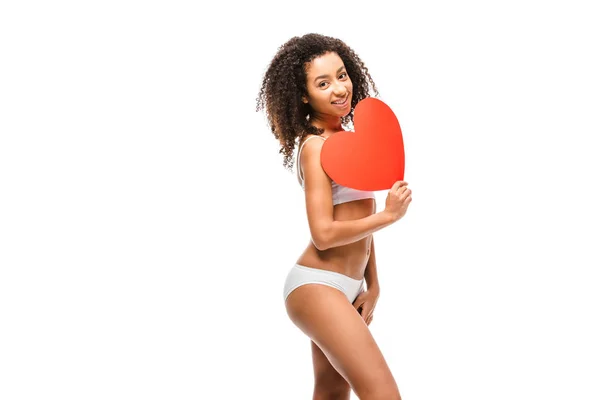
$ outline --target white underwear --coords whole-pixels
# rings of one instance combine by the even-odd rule
[[[339,290],[345,294],[349,302],[353,303],[357,296],[362,292],[364,279],[358,280],[337,272],[326,270],[308,267],[296,263],[289,272],[285,281],[283,294],[284,296],[284,302],[293,290],[303,285],[311,283],[321,284],[333,287]]]

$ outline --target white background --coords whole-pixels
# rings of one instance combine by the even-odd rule
[[[414,193],[406,218],[374,235],[382,293],[370,327],[397,380],[404,400],[451,399],[600,399],[599,257],[598,122],[600,107],[599,17],[589,1],[399,2],[394,10],[382,2],[283,2],[211,3],[166,1],[42,2],[14,1],[0,7],[0,399],[310,399],[313,381],[309,340],[287,319],[282,296],[284,278],[310,239],[301,189],[292,173],[283,168],[278,144],[255,105],[263,73],[278,47],[293,36],[316,32],[337,37],[352,46],[369,68],[384,101],[395,111],[404,132],[407,180]],[[384,207],[386,191],[378,192],[378,211]]]

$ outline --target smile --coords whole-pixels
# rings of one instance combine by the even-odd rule
[[[332,104],[333,104],[340,107],[345,107],[347,105],[349,97],[349,93],[344,100],[342,101],[344,102],[332,102]]]

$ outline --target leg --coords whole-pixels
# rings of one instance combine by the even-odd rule
[[[312,355],[314,371],[314,380],[315,384],[314,391],[313,400],[349,400],[351,389],[348,383],[337,371],[331,364],[320,348],[311,340]]]
[[[340,290],[322,284],[305,284],[292,291],[286,301],[286,310],[292,322],[308,336],[320,348],[331,364],[350,385],[352,389],[361,400],[401,400],[397,385],[381,352],[364,321]]]

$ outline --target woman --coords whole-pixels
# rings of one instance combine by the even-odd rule
[[[296,141],[299,147],[295,162],[298,180],[305,192],[306,211],[312,240],[288,273],[284,287],[285,306],[291,321],[311,339],[315,382],[313,399],[349,399],[351,389],[362,399],[400,399],[398,387],[380,350],[368,329],[379,294],[379,287],[372,234],[403,217],[411,200],[411,191],[403,180],[396,182],[388,193],[385,210],[377,213],[374,193],[343,187],[332,181],[324,171],[320,162],[320,152],[325,140],[353,120],[354,108],[360,100],[369,96],[369,83],[378,96],[377,90],[364,64],[351,48],[338,39],[317,34],[308,34],[301,37],[294,37],[280,47],[266,71],[257,102],[257,111],[264,108],[273,134],[280,142],[285,166],[290,168]]]

